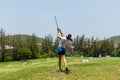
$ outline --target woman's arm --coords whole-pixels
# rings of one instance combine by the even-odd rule
[[[64,37],[64,35],[62,31],[60,30],[62,29],[57,28],[57,33],[58,31],[57,36],[59,38]]]

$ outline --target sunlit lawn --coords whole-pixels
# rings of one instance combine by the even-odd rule
[[[0,62],[0,80],[120,80],[120,58],[89,58],[71,57],[67,57],[68,65],[72,73],[66,74],[63,72],[57,72],[58,67],[57,62],[57,58],[40,59],[32,60],[28,60],[25,64],[25,62],[16,61],[6,62]],[[85,63],[84,64],[83,59],[88,59],[89,61]],[[63,69],[64,69],[64,65],[62,64]]]

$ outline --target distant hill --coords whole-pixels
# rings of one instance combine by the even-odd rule
[[[14,34],[16,35],[9,35],[10,39],[14,38],[12,37],[15,36],[22,38],[24,40],[25,40],[29,37],[33,35],[20,34]],[[37,37],[37,43],[41,43],[43,39],[39,37]]]
[[[113,36],[108,39],[115,41],[113,42],[117,43],[120,42],[120,36]]]

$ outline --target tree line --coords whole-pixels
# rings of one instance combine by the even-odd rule
[[[38,41],[38,37],[33,33],[31,36],[27,36],[25,40],[22,36],[14,35],[10,36],[9,33],[7,36],[4,29],[0,29],[0,61],[17,60],[25,60],[29,58],[30,59],[40,58],[45,57],[55,57],[56,55],[56,51],[58,44],[58,40],[53,41],[53,39],[51,35],[48,35],[43,38],[41,42]],[[86,38],[85,35],[79,36],[79,35],[74,38],[73,43],[74,48],[72,49],[71,50],[68,46],[67,49],[67,55],[69,56],[74,55],[81,56],[92,57],[96,57],[100,56],[100,55],[104,57],[108,55],[112,56],[116,56],[119,57],[120,55],[120,43],[113,43],[115,42],[109,39],[100,40],[96,38],[96,40],[94,37],[90,38]]]

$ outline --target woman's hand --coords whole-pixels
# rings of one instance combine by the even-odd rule
[[[59,28],[57,28],[57,31],[60,32],[62,30]]]

